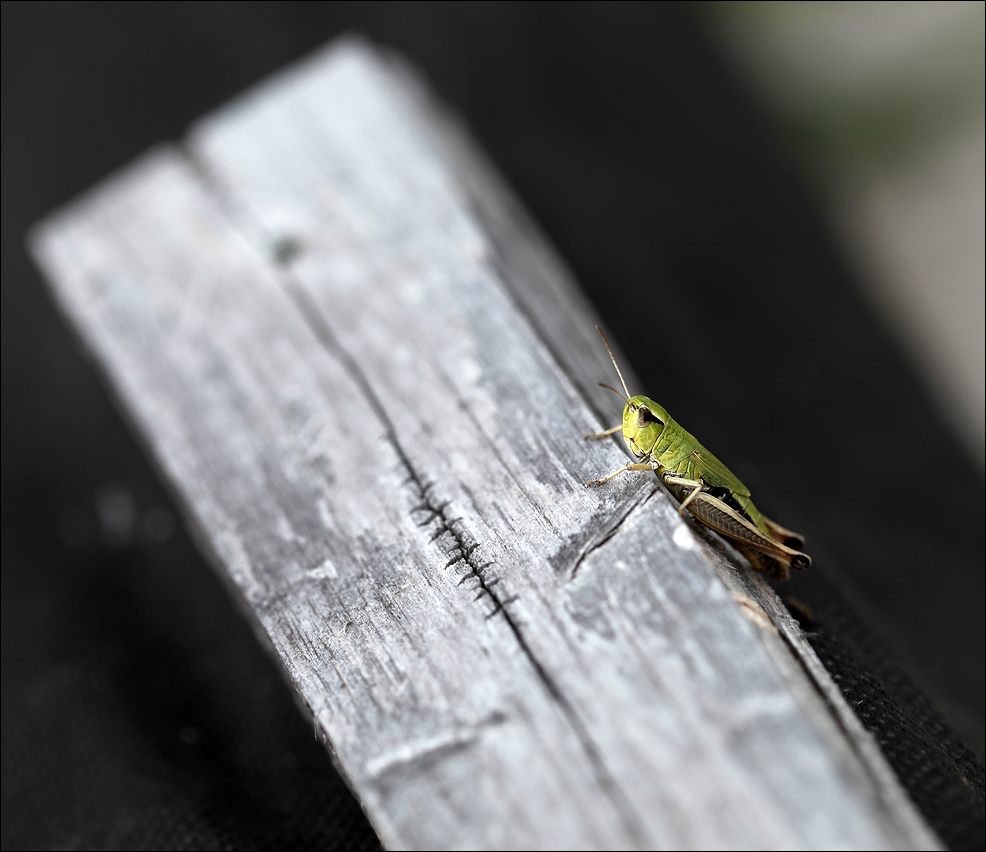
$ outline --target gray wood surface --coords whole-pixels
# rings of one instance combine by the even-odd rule
[[[626,461],[616,442],[583,442],[581,433],[615,423],[621,406],[595,384],[614,377],[593,327],[596,319],[565,269],[461,129],[401,62],[357,41],[348,40],[290,68],[198,123],[182,146],[160,147],[38,226],[31,243],[58,302],[96,359],[187,513],[187,520],[276,657],[388,848],[938,848],[934,839],[769,585],[693,532],[652,476],[629,477],[597,490],[583,484]]]

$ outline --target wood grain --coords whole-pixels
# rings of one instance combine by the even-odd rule
[[[935,848],[939,847],[768,584],[692,530],[652,476],[626,477],[602,489],[583,484],[626,460],[616,442],[584,442],[580,435],[617,421],[620,404],[594,384],[613,377],[593,327],[596,319],[561,263],[459,126],[401,61],[359,42],[346,40],[285,71],[198,123],[182,146],[160,147],[38,227],[31,243],[60,305],[97,360],[219,571],[277,658],[388,848]]]

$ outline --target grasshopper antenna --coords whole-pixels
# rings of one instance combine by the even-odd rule
[[[619,396],[626,402],[629,402],[629,400],[626,396],[616,389],[609,385],[605,383],[599,382],[598,385],[613,392]]]
[[[617,372],[626,395],[624,399],[628,400],[630,395],[622,373],[617,363],[607,339],[599,325],[596,325],[596,328],[603,340],[605,346],[613,364]],[[617,393],[619,393],[612,388],[608,388]],[[603,385],[604,388],[609,386]]]

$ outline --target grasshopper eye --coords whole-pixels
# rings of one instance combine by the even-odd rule
[[[642,405],[638,407],[637,416],[637,422],[636,424],[638,428],[644,428],[655,423],[663,425],[661,420],[655,416],[647,406]]]

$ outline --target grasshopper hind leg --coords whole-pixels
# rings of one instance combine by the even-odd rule
[[[784,554],[775,554],[770,547],[765,549],[756,544],[741,550],[750,562],[764,573],[776,579],[789,579],[789,567],[799,571],[811,565],[810,557],[800,552],[805,544],[805,537],[782,526],[764,515],[759,515],[771,539],[784,546]],[[734,510],[745,520],[753,524],[753,520],[727,489],[712,488],[708,490],[712,497]]]
[[[739,552],[750,562],[753,567],[772,579],[783,582],[790,579],[790,571],[789,567],[776,559],[735,542],[733,542]]]
[[[789,579],[790,569],[801,570],[810,566],[811,560],[809,556],[775,539],[753,524],[749,518],[728,503],[708,492],[699,492],[689,508],[692,513],[699,521],[725,537],[749,560],[754,567],[771,577],[781,580]]]

